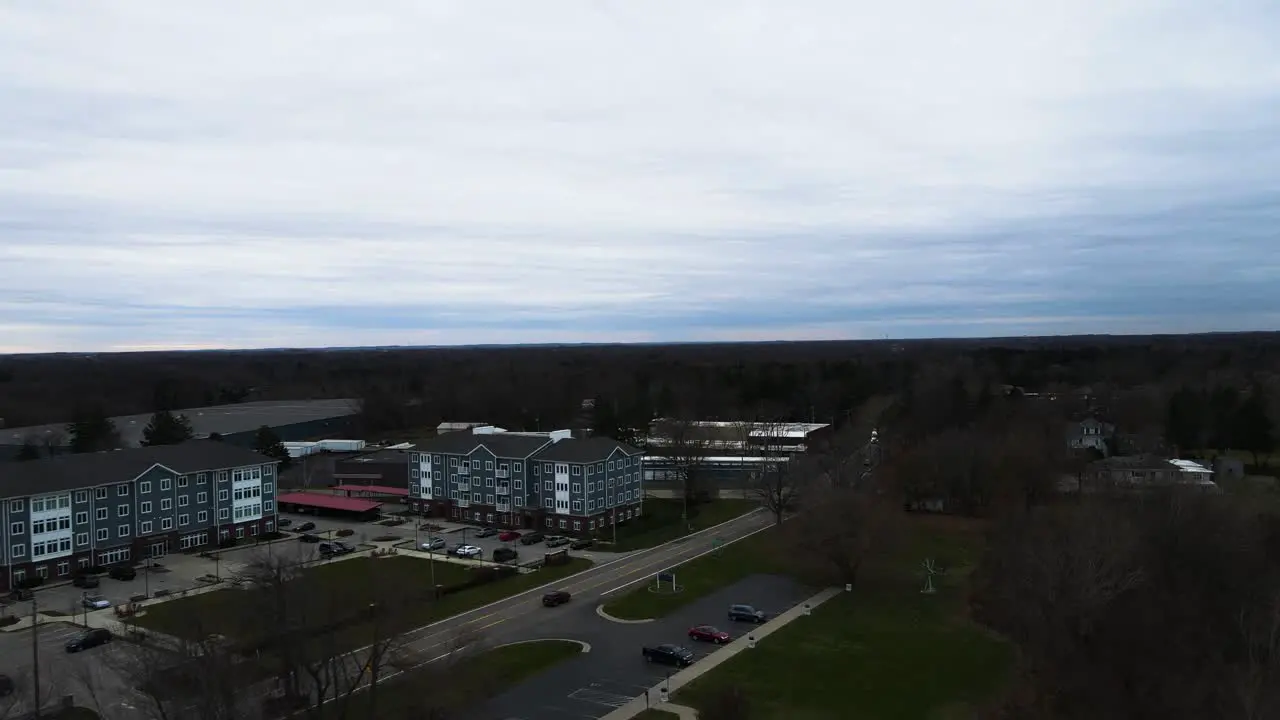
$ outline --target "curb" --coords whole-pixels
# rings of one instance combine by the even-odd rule
[[[607,613],[604,609],[604,603],[596,605],[596,614],[607,621],[620,624],[641,624],[653,622],[656,618],[638,619],[626,619],[618,618]]]
[[[547,638],[541,638],[526,640],[516,641],[493,646],[491,649],[496,649],[511,646],[544,642],[558,642],[573,643],[579,645],[583,654],[591,652],[592,645],[584,641],[568,638],[549,637]]]

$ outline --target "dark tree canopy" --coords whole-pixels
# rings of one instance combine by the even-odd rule
[[[121,442],[119,433],[113,422],[100,407],[78,411],[74,420],[66,427],[71,452],[76,453],[96,452],[118,448]]]
[[[167,410],[162,410],[154,413],[148,425],[144,428],[142,444],[148,446],[168,445],[179,444],[193,438],[193,432],[189,420],[183,415],[173,413]]]
[[[291,459],[287,450],[279,436],[269,426],[263,425],[257,431],[253,446],[255,451],[276,459],[280,461],[280,470],[288,469]]]

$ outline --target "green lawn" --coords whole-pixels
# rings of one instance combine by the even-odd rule
[[[580,655],[582,648],[578,643],[555,640],[545,640],[494,648],[472,656],[466,656],[450,666],[431,665],[396,676],[379,685],[375,695],[366,690],[351,697],[347,707],[333,706],[333,717],[377,720],[382,718],[433,717],[432,711],[439,712],[474,704],[557,664]]]
[[[966,579],[981,548],[981,534],[965,524],[940,518],[912,524],[910,535],[896,558],[867,569],[853,593],[842,594],[762,640],[757,648],[741,653],[679,691],[674,701],[695,706],[722,688],[736,686],[748,692],[753,720],[840,720],[851,717],[873,720],[922,720],[963,716],[1001,690],[1013,662],[1013,647],[966,619]],[[924,557],[942,558],[951,566],[947,575],[936,581],[937,595],[922,595],[922,574],[915,570]],[[777,668],[803,668],[800,672],[777,672]]]
[[[643,507],[644,515],[617,526],[617,543],[613,545],[613,527],[606,527],[599,532],[599,549],[604,550],[622,552],[653,547],[694,532],[718,525],[759,507],[759,501],[748,499],[718,499],[696,505],[687,522],[682,519],[684,504],[681,499],[655,498],[646,498]]]
[[[671,712],[649,708],[634,716],[632,720],[679,720],[680,716]]]
[[[683,588],[679,594],[659,594],[650,591],[651,579],[634,587],[631,591],[606,603],[604,609],[610,615],[623,619],[642,619],[663,617],[673,611],[749,575],[764,573],[786,573],[788,567],[778,551],[777,529],[770,528],[739,541],[729,544],[712,553],[674,568],[677,584]]]
[[[385,608],[380,632],[398,633],[484,605],[585,570],[593,564],[588,560],[573,557],[569,563],[463,590],[433,601],[433,584],[448,586],[459,584],[470,576],[469,566],[437,560],[433,577],[429,560],[402,555],[379,558],[364,557],[313,566],[294,582],[299,585],[283,599],[284,611],[296,617],[305,612],[321,621],[344,625],[332,631],[342,637],[334,638],[335,650],[367,645],[373,631],[369,619],[359,614],[373,603]],[[263,622],[279,597],[269,591],[226,589],[186,597],[148,606],[145,613],[135,619],[136,625],[180,637],[199,639],[214,633],[246,642],[271,631]]]

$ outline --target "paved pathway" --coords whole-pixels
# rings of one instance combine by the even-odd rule
[[[605,716],[601,720],[624,720],[634,717],[650,706],[680,714],[682,718],[696,718],[696,713],[690,708],[672,704],[666,699],[673,695],[682,687],[704,674],[711,671],[740,652],[751,652],[752,637],[757,643],[790,622],[810,611],[843,591],[833,588],[823,591],[754,630],[748,638],[740,638],[691,666],[673,675],[666,681],[652,688],[648,692]]]

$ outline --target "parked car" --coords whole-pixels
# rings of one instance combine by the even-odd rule
[[[535,544],[544,540],[544,535],[540,532],[535,531],[522,536],[520,539],[521,544],[530,545]]]
[[[420,544],[421,550],[430,551],[445,550],[447,543],[443,538],[437,537],[429,537]]]
[[[92,628],[66,643],[65,650],[69,653],[74,653],[89,649],[111,642],[112,638],[111,632],[103,628]]]
[[[546,607],[553,607],[570,602],[571,596],[568,591],[559,590],[546,593],[542,598],[542,604]]]
[[[511,531],[506,531],[499,534],[498,539],[503,542],[511,542],[521,538],[521,533],[513,530]]]
[[[321,538],[317,535],[308,533],[299,536],[299,541],[305,543],[317,543],[321,542]]]
[[[580,550],[587,549],[593,546],[593,540],[588,538],[581,539],[575,540],[570,544],[570,548],[574,550]]]
[[[282,528],[291,526],[293,521],[288,518],[278,518],[277,523],[277,527]]]
[[[672,644],[664,644],[660,645],[642,648],[643,657],[648,661],[682,668],[691,665],[695,657],[692,651],[684,647]]]
[[[99,595],[90,595],[82,598],[82,604],[85,609],[96,610],[106,609],[111,607],[111,603]]]
[[[518,557],[518,553],[514,548],[508,547],[499,547],[494,550],[492,554],[492,560],[495,562],[514,562]]]
[[[729,607],[728,616],[730,621],[740,621],[758,623],[763,623],[766,619],[766,614],[750,605],[742,604],[736,604]]]
[[[550,537],[547,537],[544,544],[549,548],[557,547],[567,545],[571,543],[571,538],[563,536],[554,536]]]
[[[316,529],[316,524],[313,522],[305,522],[294,528],[294,532],[308,532]]]
[[[108,572],[109,577],[116,580],[127,581],[135,579],[137,574],[136,569],[131,566],[123,565],[118,565],[110,568]]]
[[[483,551],[480,547],[471,545],[463,545],[458,547],[457,547],[452,551],[454,555],[460,558],[470,558],[477,559],[483,556]]]
[[[693,627],[689,630],[688,635],[689,639],[693,641],[711,642],[717,644],[724,644],[730,642],[732,638],[730,634],[710,625],[701,625]]]
[[[492,527],[484,527],[475,532],[474,536],[477,538],[484,538],[491,537],[498,534],[498,530]]]
[[[327,541],[319,543],[318,551],[323,555],[329,555],[334,556],[347,554],[355,552],[356,548],[344,542],[338,541]]]
[[[100,587],[100,581],[97,576],[89,575],[77,575],[73,577],[72,585],[76,587],[83,588],[96,588]]]

